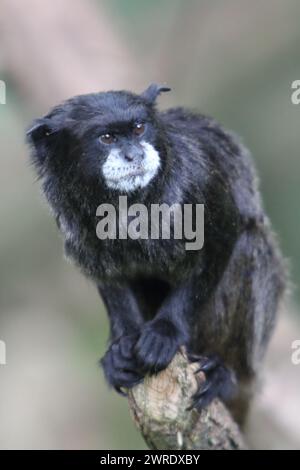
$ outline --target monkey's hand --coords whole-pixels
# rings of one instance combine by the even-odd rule
[[[126,388],[131,388],[143,379],[143,375],[138,370],[137,361],[134,354],[134,346],[137,340],[137,336],[135,334],[131,335],[125,335],[120,337],[112,343],[104,356],[100,361],[103,368],[105,377],[108,383],[119,393],[123,395],[127,394],[121,389]]]
[[[145,324],[135,347],[135,353],[140,369],[145,373],[156,373],[166,368],[173,358],[180,346],[184,345],[185,342],[182,334],[174,323],[170,319],[158,318],[160,319],[155,319]]]
[[[205,407],[215,398],[220,398],[223,402],[233,397],[236,391],[236,378],[234,372],[230,369],[223,365],[221,361],[217,356],[213,355],[206,358],[194,355],[189,355],[189,360],[192,362],[199,362],[199,367],[196,371],[196,373],[202,372],[205,374],[206,380],[200,387],[199,389],[193,397],[193,402],[190,408],[194,407],[200,410]]]

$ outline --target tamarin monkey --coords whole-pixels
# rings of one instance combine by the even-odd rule
[[[109,91],[76,96],[53,108],[47,115],[34,121],[26,135],[31,148],[31,160],[40,178],[43,191],[65,239],[65,252],[96,285],[107,308],[111,331],[109,347],[101,362],[107,382],[119,392],[140,382],[146,374],[153,374],[167,367],[180,346],[185,346],[192,361],[202,356],[201,368],[206,373],[206,383],[195,393],[193,406],[201,409],[217,396],[225,402],[239,423],[244,422],[253,390],[253,386],[272,332],[279,303],[285,289],[285,271],[283,262],[261,202],[254,166],[249,153],[234,134],[224,129],[213,119],[180,107],[160,112],[155,105],[158,95],[171,89],[153,83],[141,94],[124,91]],[[108,203],[117,207],[119,195],[126,195],[130,204],[140,203],[150,208],[151,204],[203,204],[205,216],[204,245],[201,250],[185,250],[186,239],[99,239],[96,234],[98,204]]]

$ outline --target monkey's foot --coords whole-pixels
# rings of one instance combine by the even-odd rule
[[[100,362],[103,368],[105,377],[108,383],[119,393],[123,395],[127,395],[122,388],[130,388],[142,381],[143,375],[138,370],[138,366],[134,354],[134,346],[137,340],[137,336],[133,335],[126,336],[122,336],[111,344],[108,350]]]
[[[234,396],[236,389],[236,380],[234,372],[222,364],[221,360],[216,356],[202,357],[193,355],[189,355],[190,362],[199,362],[199,367],[195,373],[202,371],[205,375],[206,380],[200,387],[193,397],[193,402],[190,408],[194,407],[200,410],[208,405],[215,398],[219,398],[223,401],[228,400]]]
[[[183,343],[181,336],[175,325],[171,321],[163,319],[157,319],[148,323],[144,326],[138,341],[135,347],[135,352],[140,369],[145,373],[157,373],[167,367],[173,358],[179,348]]]

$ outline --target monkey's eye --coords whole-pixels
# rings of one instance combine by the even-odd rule
[[[112,135],[108,133],[104,134],[100,136],[100,141],[105,144],[111,144],[115,141],[115,137]]]
[[[133,131],[135,135],[139,136],[143,134],[145,130],[145,124],[143,123],[136,123],[134,126]]]

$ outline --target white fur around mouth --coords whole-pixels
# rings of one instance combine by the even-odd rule
[[[118,149],[112,150],[108,156],[102,168],[102,172],[108,187],[121,191],[129,192],[141,188],[145,187],[156,174],[160,166],[160,158],[158,153],[152,145],[144,141],[140,143],[144,149],[144,158],[141,165],[135,165],[134,163],[126,165],[124,162]]]
[[[143,168],[139,168],[141,169],[138,169],[122,174],[122,172],[121,172],[114,177],[112,176],[108,178],[110,181],[118,182],[119,180],[129,178],[136,176],[141,176],[145,174],[145,170]]]

